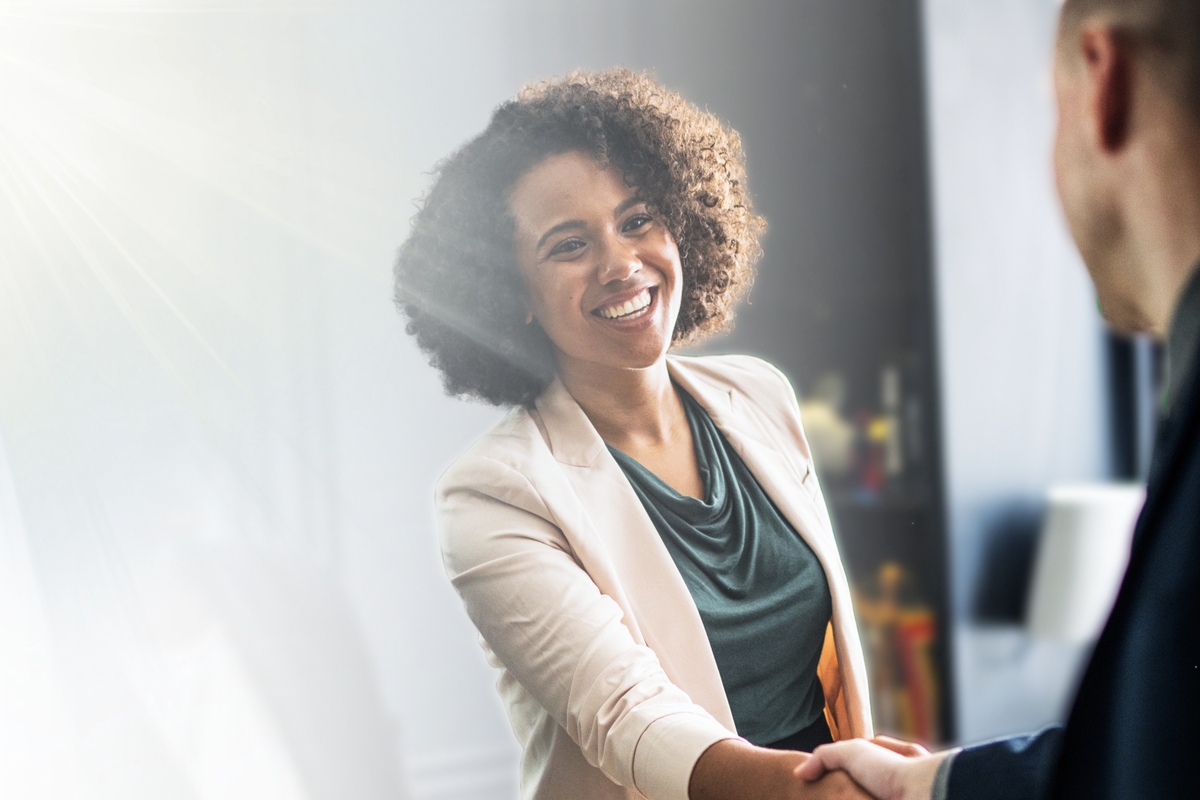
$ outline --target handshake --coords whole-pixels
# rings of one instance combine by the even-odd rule
[[[870,800],[932,800],[940,769],[957,750],[950,750],[931,754],[924,747],[883,736],[871,740],[853,739],[817,747],[813,754],[756,747],[743,740],[729,739],[714,744],[703,754],[693,770],[688,796],[692,800]]]
[[[932,754],[920,745],[882,736],[869,740],[857,739],[828,744],[817,748],[812,755],[795,768],[794,775],[807,783],[798,793],[797,797],[850,799],[873,798],[877,800],[928,800],[932,797],[940,766],[957,751],[947,750]]]

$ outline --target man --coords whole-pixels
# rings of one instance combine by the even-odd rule
[[[993,798],[1200,798],[1200,380],[1200,59],[1200,0],[1065,0],[1054,61],[1059,121],[1054,152],[1057,184],[1068,224],[1094,281],[1105,318],[1120,330],[1146,332],[1168,342],[1168,390],[1144,507],[1136,529],[1129,566],[1113,610],[1090,661],[1066,725],[1034,734],[932,755],[915,746],[885,740],[844,742],[821,748],[796,774],[811,780],[826,770],[843,769],[880,800],[989,800]]]

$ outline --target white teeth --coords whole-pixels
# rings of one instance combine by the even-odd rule
[[[600,315],[609,319],[615,319],[623,317],[644,309],[650,305],[651,299],[651,294],[649,290],[645,290],[636,297],[624,303],[611,306],[600,310]]]

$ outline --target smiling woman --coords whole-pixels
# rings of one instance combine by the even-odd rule
[[[442,374],[447,392],[515,406],[505,420],[454,464],[439,482],[437,500],[446,569],[501,676],[498,686],[523,749],[522,792],[527,798],[787,798],[860,796],[840,773],[809,784],[792,775],[816,744],[872,734],[863,663],[845,578],[791,387],[773,366],[746,356],[687,358],[667,355],[673,346],[698,340],[730,324],[735,303],[748,287],[762,222],[750,209],[737,133],[644,76],[621,70],[538,84],[497,110],[488,129],[443,163],[396,262],[396,298],[411,333]]]

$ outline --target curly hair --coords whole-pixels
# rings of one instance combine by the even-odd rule
[[[395,301],[418,345],[442,375],[446,393],[502,405],[529,404],[555,376],[553,345],[537,323],[526,325],[527,293],[516,260],[508,195],[519,178],[547,157],[571,151],[585,152],[603,166],[619,170],[668,229],[679,248],[683,280],[683,297],[671,344],[692,344],[731,325],[734,305],[750,287],[764,221],[753,213],[745,182],[744,158],[738,133],[646,76],[622,68],[599,73],[575,72],[562,79],[533,83],[495,110],[487,129],[437,166],[434,183],[421,204],[395,263]]]

